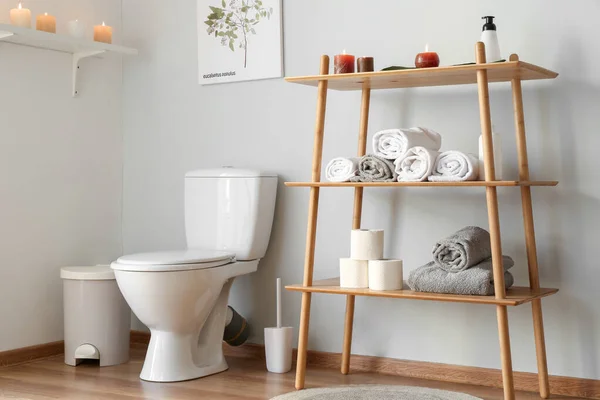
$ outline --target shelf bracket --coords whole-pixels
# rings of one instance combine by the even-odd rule
[[[90,51],[75,53],[73,55],[73,60],[72,83],[72,93],[73,97],[77,97],[79,93],[77,85],[78,81],[78,73],[80,68],[79,64],[80,60],[102,54],[106,52],[106,50],[93,50],[95,51]]]
[[[5,31],[0,31],[0,41],[6,38],[14,36],[14,33]]]

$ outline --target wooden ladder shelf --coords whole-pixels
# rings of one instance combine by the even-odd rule
[[[558,74],[540,67],[520,61],[514,53],[507,62],[488,64],[485,59],[485,45],[479,41],[476,45],[476,64],[469,65],[395,71],[329,75],[329,56],[321,56],[320,75],[285,78],[288,82],[316,86],[318,90],[311,182],[286,182],[287,187],[310,187],[304,274],[303,284],[287,286],[288,290],[302,292],[301,313],[295,388],[304,389],[311,300],[312,293],[342,294],[346,296],[346,309],[341,371],[344,375],[349,373],[355,296],[368,296],[451,302],[460,302],[496,305],[504,395],[505,400],[515,400],[507,310],[507,306],[516,306],[526,303],[532,304],[540,393],[542,398],[550,397],[541,302],[541,298],[554,294],[559,290],[540,287],[532,207],[531,186],[556,186],[557,181],[531,181],[529,174],[521,84],[521,80],[554,79]],[[471,296],[415,292],[407,290],[385,291],[341,288],[337,279],[313,282],[313,275],[319,192],[321,187],[354,187],[354,202],[352,229],[359,229],[361,225],[363,191],[365,187],[396,187],[421,187],[485,187],[492,252],[495,296]],[[382,89],[468,84],[478,84],[481,129],[483,136],[485,180],[473,182],[417,182],[333,183],[320,182],[325,115],[328,89],[339,90],[362,90],[357,156],[365,156],[366,148],[371,89]],[[529,274],[529,287],[515,287],[505,290],[497,193],[498,186],[520,186]],[[496,181],[495,176],[488,82],[511,82],[516,132],[519,173],[519,181]]]

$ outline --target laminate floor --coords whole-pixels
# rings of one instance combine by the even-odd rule
[[[73,367],[64,364],[62,355],[25,364],[9,367],[0,368],[0,399],[82,399],[87,400],[130,399],[207,399],[211,400],[232,399],[265,399],[294,390],[294,372],[281,375],[267,373],[263,361],[237,357],[227,357],[230,369],[223,373],[196,380],[174,383],[154,383],[141,381],[139,377],[145,353],[145,346],[135,346],[132,350],[132,357],[129,363],[117,366],[100,368],[96,365],[84,364]],[[340,374],[338,370],[310,368],[306,371],[308,387],[322,387],[353,384],[394,384],[429,387],[466,393],[488,400],[503,400],[502,390],[498,389],[425,380],[382,375],[371,373],[358,373],[345,376]],[[539,395],[532,393],[518,392],[517,399],[529,400],[539,399]],[[575,399],[554,395],[552,399]]]

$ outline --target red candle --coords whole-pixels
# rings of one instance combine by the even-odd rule
[[[345,49],[342,54],[334,56],[334,74],[355,73],[355,56],[346,54]]]
[[[438,67],[440,62],[439,57],[437,53],[428,51],[428,45],[426,45],[426,50],[422,53],[418,53],[415,59],[415,66],[418,68],[423,68]]]

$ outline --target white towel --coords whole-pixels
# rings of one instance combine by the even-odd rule
[[[441,147],[441,138],[440,134],[430,129],[419,127],[407,129],[389,129],[378,132],[374,135],[372,143],[374,154],[386,159],[395,160],[403,156],[411,147],[421,146],[437,152]]]
[[[404,156],[398,159],[394,162],[395,166],[395,170],[398,175],[398,181],[403,182],[408,182],[412,181],[416,182],[421,181],[425,181],[432,174],[436,159],[440,153],[437,151],[428,149],[424,147],[418,146],[409,149]]]
[[[433,172],[433,173],[428,179],[433,182],[444,182],[467,181],[477,180],[478,176],[479,168],[478,164],[479,162],[478,158],[472,154],[458,151],[447,151],[440,154],[437,158]]]
[[[352,177],[356,176],[358,172],[359,162],[360,158],[350,158],[338,157],[333,159],[327,164],[325,173],[326,175],[326,179],[331,182],[345,182],[349,181]]]

